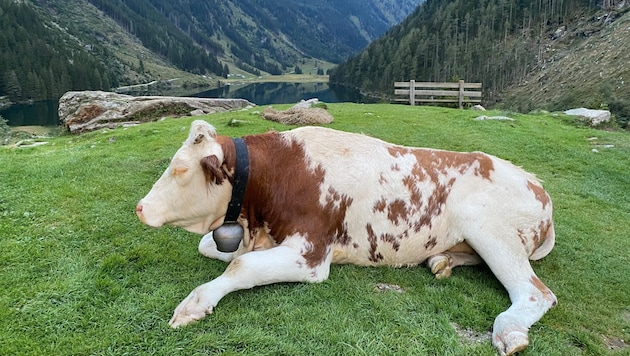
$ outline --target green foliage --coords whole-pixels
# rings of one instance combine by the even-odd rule
[[[32,100],[58,99],[65,92],[71,90],[98,89],[108,90],[112,86],[117,84],[116,78],[102,62],[93,55],[103,49],[95,45],[89,50],[72,41],[68,41],[68,37],[40,15],[26,2],[18,2],[10,0],[0,0],[0,96],[7,95],[12,102]],[[100,54],[106,59],[107,55]]]
[[[223,68],[215,56],[222,53],[221,47],[210,39],[211,34],[193,33],[192,38],[186,35],[173,23],[165,20],[165,14],[149,2],[141,1],[133,1],[129,2],[105,0],[88,0],[93,4],[118,23],[130,33],[140,39],[145,47],[158,54],[167,58],[175,66],[189,72],[199,74],[222,73]],[[215,49],[214,55],[209,55],[203,47]],[[193,38],[199,39],[199,44],[195,43]]]
[[[617,123],[624,129],[629,129],[630,117],[630,100],[612,100],[608,105],[610,112],[615,115]]]
[[[222,354],[359,355],[495,355],[489,340],[474,342],[461,339],[450,323],[479,334],[490,332],[494,318],[509,306],[509,296],[485,266],[458,267],[448,279],[436,280],[425,266],[403,269],[332,266],[329,280],[319,284],[278,284],[230,293],[204,321],[174,331],[166,325],[175,307],[193,288],[223,273],[226,264],[197,254],[198,236],[177,228],[150,229],[140,223],[134,213],[135,203],[150,189],[186,136],[192,118],[180,118],[81,135],[51,138],[49,145],[27,149],[0,149],[0,320],[0,355],[80,355],[123,354],[194,355]],[[517,121],[476,121],[479,112],[432,107],[373,104],[328,104],[328,110],[335,118],[332,128],[363,133],[400,144],[466,151],[481,150],[509,160],[541,177],[554,202],[557,243],[550,255],[532,265],[538,276],[554,291],[560,303],[530,329],[530,346],[521,355],[609,355],[609,344],[626,346],[617,353],[627,354],[630,333],[628,301],[630,274],[626,256],[630,256],[630,199],[629,188],[630,142],[629,134],[573,127],[548,114],[525,115],[509,114]],[[205,116],[221,133],[233,137],[291,127],[260,119],[254,109]],[[377,292],[377,282],[401,285],[405,293]],[[248,123],[238,126],[226,126],[232,119]],[[488,116],[504,114],[491,111]]]
[[[8,121],[1,116],[0,117],[0,145],[3,145],[7,143],[10,136],[11,129],[8,125]]]
[[[409,80],[447,82],[456,76],[468,82],[483,82],[486,99],[497,100],[494,96],[510,85],[514,85],[527,76],[540,58],[548,29],[553,29],[572,20],[592,3],[586,0],[554,1],[480,0],[453,0],[447,1],[427,0],[412,14],[399,25],[391,29],[382,37],[373,42],[359,54],[338,66],[331,74],[330,81],[336,83],[391,95],[393,82]]]

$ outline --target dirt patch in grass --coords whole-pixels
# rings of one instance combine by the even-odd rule
[[[625,349],[629,346],[624,340],[618,337],[612,337],[612,338],[602,335],[602,338],[607,349],[612,351],[616,351],[620,350]]]
[[[455,323],[450,323],[451,325],[456,331],[461,341],[469,344],[484,343],[490,341],[492,338],[492,331],[481,332],[477,332],[469,329],[465,329]]]
[[[375,287],[376,291],[382,292],[393,291],[399,293],[404,293],[405,291],[403,288],[397,285],[393,284],[381,283],[377,283]]]

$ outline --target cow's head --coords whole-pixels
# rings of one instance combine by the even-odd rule
[[[225,161],[225,154],[219,142],[214,127],[203,121],[197,120],[192,123],[189,135],[187,139],[173,157],[169,166],[145,197],[140,200],[136,208],[136,213],[142,222],[152,227],[159,227],[166,224],[178,226],[195,233],[204,234],[220,226],[223,222],[231,195],[232,185],[228,179],[231,174]]]

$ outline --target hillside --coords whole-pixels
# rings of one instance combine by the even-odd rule
[[[180,78],[185,82],[216,85],[218,77],[226,77],[228,73],[279,74],[295,70],[295,66],[314,63],[314,59],[328,68],[360,50],[410,13],[423,0],[353,0],[340,3],[323,0],[316,0],[306,3],[296,0],[270,1],[242,0],[207,1],[125,0],[34,0],[27,2],[0,0],[0,18],[11,18],[0,22],[0,45],[2,49],[0,69],[0,97],[7,95],[14,101],[49,99],[59,97],[58,93],[73,89],[102,89],[163,79]],[[64,66],[50,69],[45,60],[53,56]],[[99,72],[98,78],[91,79],[87,85],[75,85],[76,78],[95,78],[94,70]],[[60,76],[52,91],[48,71]],[[37,58],[37,64],[25,65],[19,58]],[[77,62],[90,69],[90,73],[80,72]],[[43,56],[46,52],[58,55]]]
[[[630,99],[630,90],[624,89],[628,71],[626,58],[630,58],[626,14],[630,7],[623,1],[596,2],[583,0],[537,2],[531,1],[467,1],[459,0],[439,1],[431,0],[426,2],[399,25],[394,27],[356,56],[340,65],[330,76],[331,82],[391,95],[393,82],[412,79],[426,81],[451,81],[459,79],[484,83],[484,100],[486,104],[499,104],[504,107],[526,111],[538,108],[563,108],[580,105],[600,108],[601,104],[616,106],[621,101]]]
[[[545,108],[551,110],[563,110],[571,106],[581,106],[593,108],[607,107],[627,121],[630,116],[630,53],[630,13],[626,7],[625,12],[610,12],[581,18],[572,25],[559,29],[557,35],[550,38],[546,45],[545,58],[521,83],[507,88],[501,95],[502,103],[522,111],[527,111],[538,108]]]

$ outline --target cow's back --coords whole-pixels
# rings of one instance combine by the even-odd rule
[[[480,152],[462,153],[430,149],[398,146],[370,137],[318,127],[304,127],[284,133],[285,139],[301,145],[310,169],[325,172],[320,188],[319,205],[324,206],[343,201],[347,202],[344,213],[343,234],[335,239],[333,262],[366,265],[414,265],[465,240],[467,231],[475,221],[502,224],[504,229],[513,229],[517,231],[530,256],[552,231],[551,220],[551,201],[535,177],[509,162]]]

